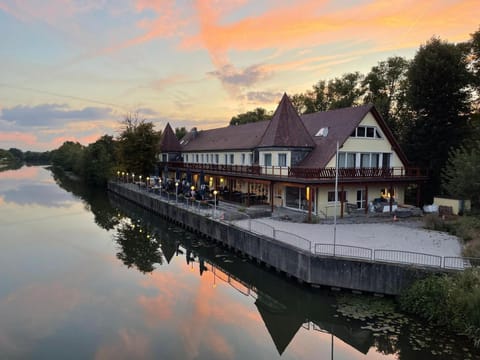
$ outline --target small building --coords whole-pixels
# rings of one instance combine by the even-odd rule
[[[398,204],[404,204],[407,185],[416,189],[417,203],[420,196],[420,185],[428,179],[421,169],[410,167],[407,159],[387,125],[373,105],[365,105],[303,115],[298,115],[288,96],[284,94],[271,120],[206,130],[193,129],[178,142],[169,124],[165,128],[160,148],[159,159],[164,178],[179,180],[186,178],[195,186],[206,184],[211,192],[214,188],[226,200],[241,202],[246,206],[261,203],[268,204],[272,207],[284,207],[323,217],[333,216],[335,207],[339,216],[347,212],[367,212],[372,203],[378,202],[389,205],[390,212]],[[334,195],[336,181],[338,185],[338,195]]]

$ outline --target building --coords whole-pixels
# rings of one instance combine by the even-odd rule
[[[160,145],[159,161],[164,181],[184,179],[189,186],[199,187],[205,184],[210,191],[214,189],[226,200],[240,202],[247,206],[259,203],[269,204],[273,207],[286,207],[322,217],[333,216],[335,208],[341,217],[347,212],[372,211],[372,202],[377,211],[392,211],[398,205],[405,204],[405,193],[408,186],[415,188],[417,203],[420,195],[420,186],[427,178],[419,169],[410,167],[408,162],[398,143],[382,118],[373,105],[366,105],[321,112],[299,116],[288,97],[284,94],[271,120],[208,130],[198,130],[194,127],[181,141],[177,140],[169,124],[165,128]],[[335,183],[339,192],[335,197]]]

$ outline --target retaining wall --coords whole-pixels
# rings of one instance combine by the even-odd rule
[[[258,262],[284,273],[288,277],[293,277],[302,282],[313,285],[335,287],[381,294],[397,295],[415,280],[437,272],[433,269],[412,267],[407,265],[355,260],[316,255],[273,239],[257,234],[251,233],[246,230],[185,209],[154,197],[149,193],[142,191],[134,191],[120,184],[112,182],[108,185],[109,190],[192,231],[224,244],[231,248],[244,254]]]

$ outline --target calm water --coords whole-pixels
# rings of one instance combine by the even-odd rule
[[[0,358],[71,359],[333,359],[466,359],[479,357],[463,338],[444,333],[396,312],[393,300],[302,287],[233,254],[113,196],[87,190],[71,180],[54,176],[43,167],[25,167],[0,173]]]

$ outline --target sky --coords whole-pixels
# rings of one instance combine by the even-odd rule
[[[375,65],[391,56],[401,56],[412,59],[419,47],[433,36],[455,43],[468,40],[471,34],[479,29],[480,3],[476,0],[408,0],[402,1],[380,0],[222,0],[213,1],[201,0],[0,0],[0,33],[2,37],[0,48],[0,148],[16,147],[23,150],[42,151],[58,148],[65,140],[78,141],[86,146],[105,134],[116,136],[121,132],[121,121],[130,113],[154,123],[157,130],[163,130],[168,121],[173,128],[180,127],[204,129],[227,126],[232,116],[261,107],[271,110],[275,109],[283,93],[294,94],[307,91],[320,80],[328,80],[348,72],[358,71],[365,74]]]

